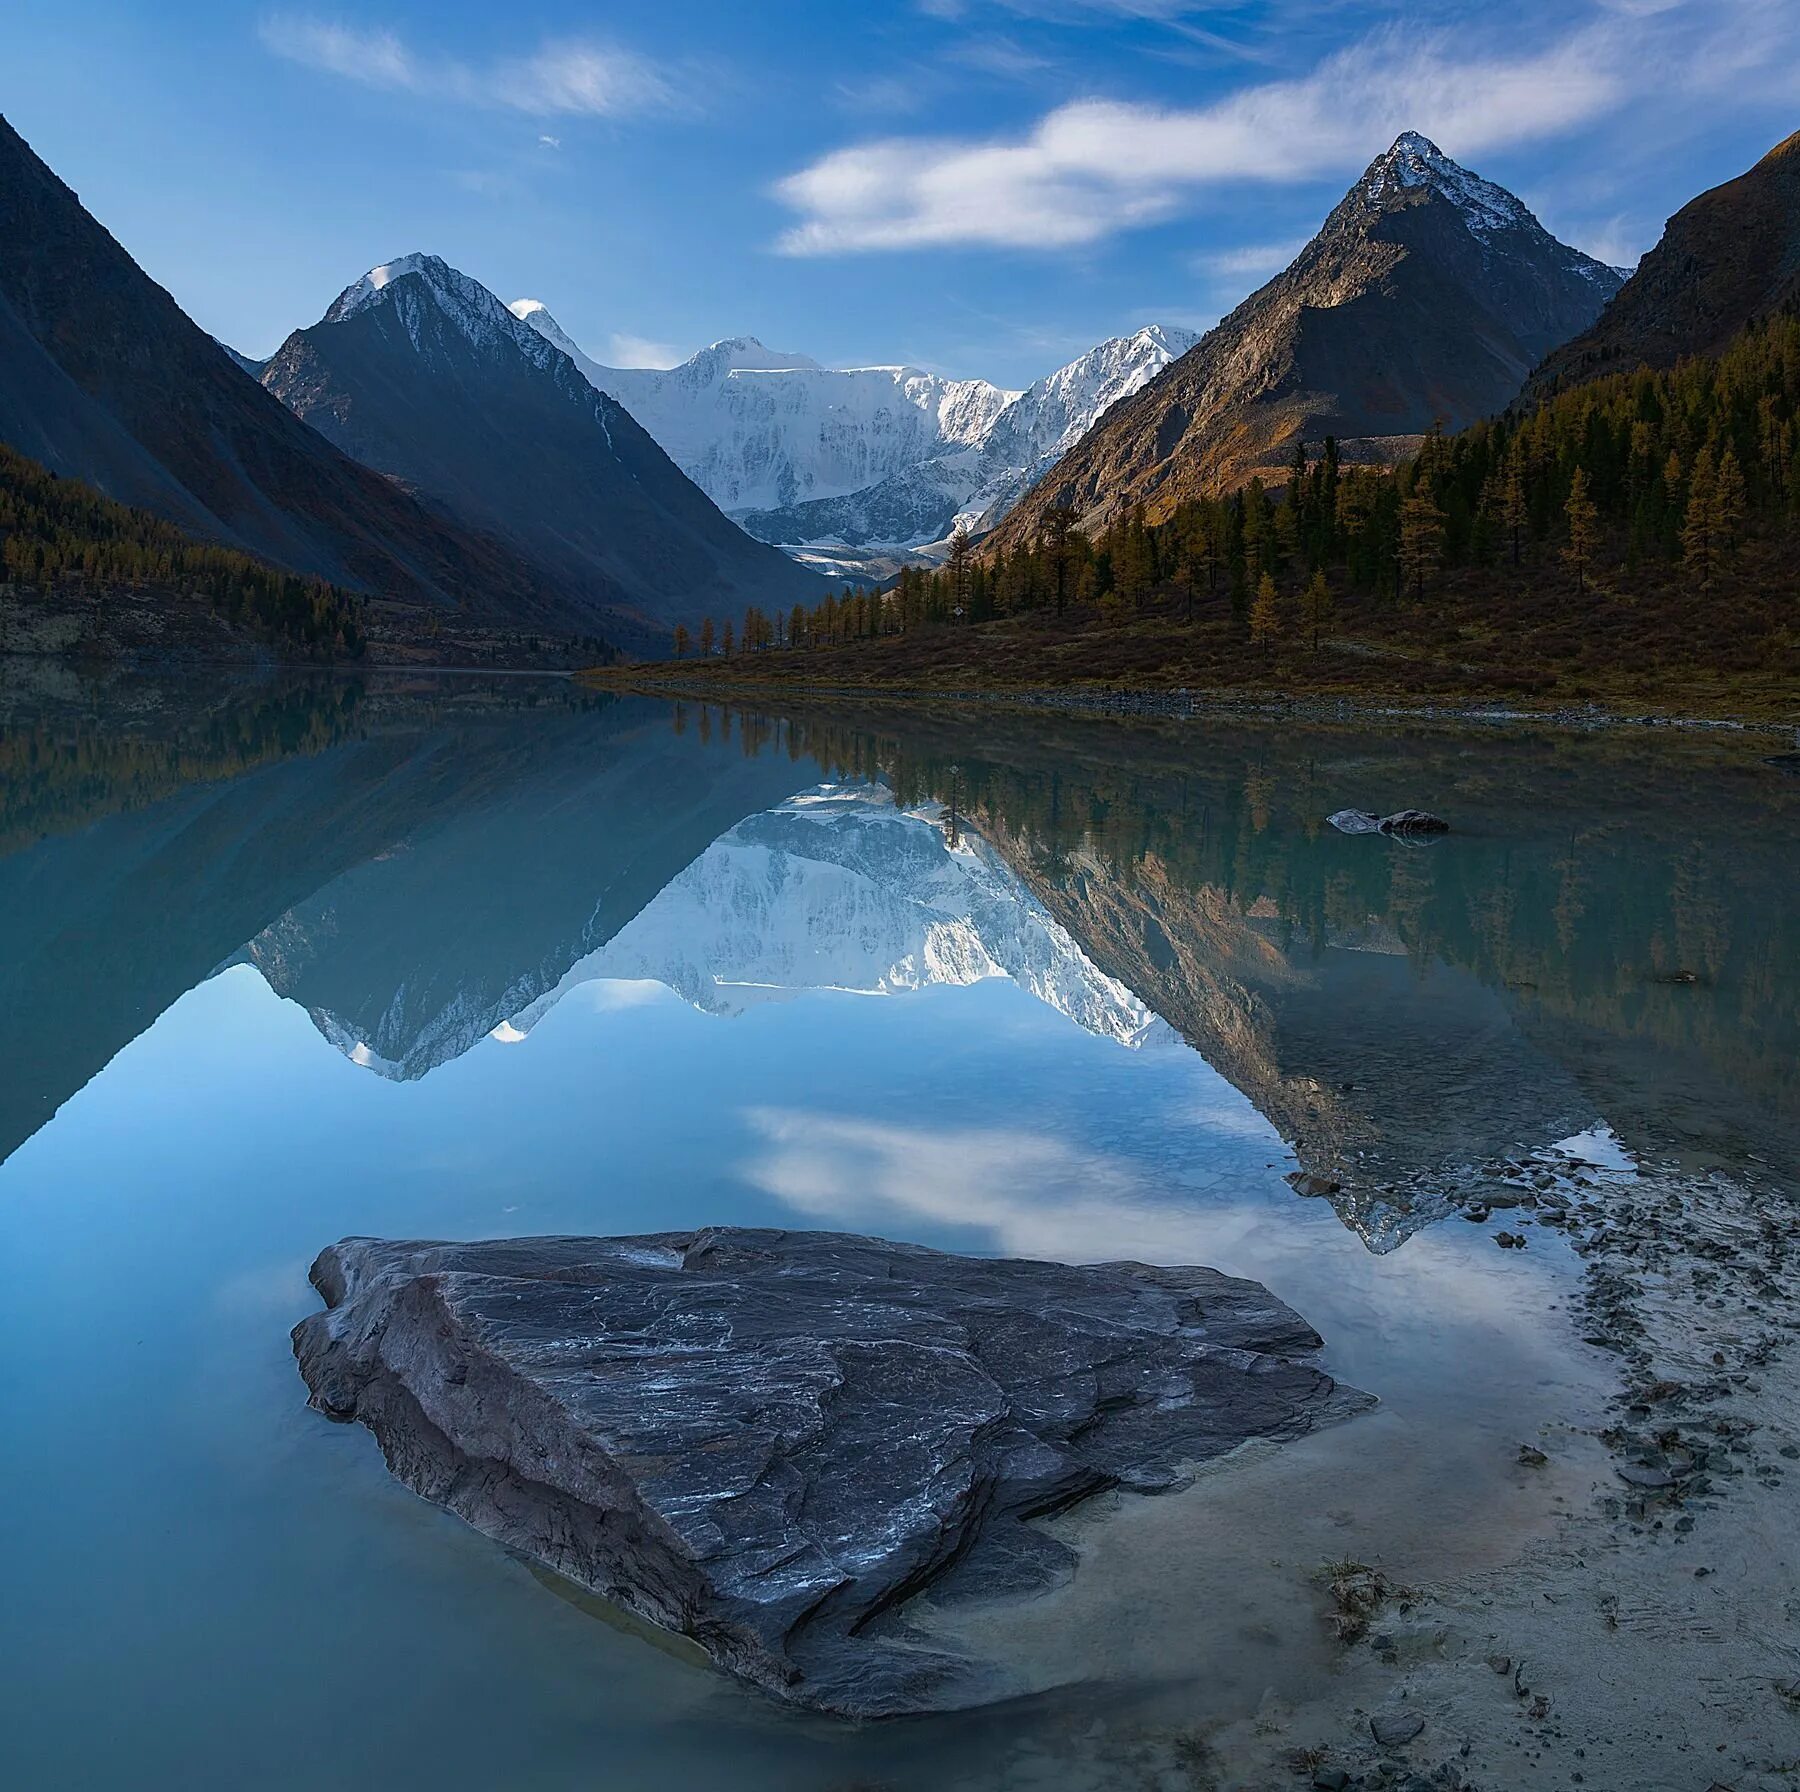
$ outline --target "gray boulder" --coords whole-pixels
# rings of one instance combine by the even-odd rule
[[[469,1244],[348,1239],[321,1252],[311,1275],[328,1308],[294,1327],[293,1346],[315,1408],[369,1425],[399,1479],[498,1540],[660,1625],[693,1638],[723,1667],[790,1702],[852,1716],[885,1715],[971,1704],[1005,1691],[992,1672],[931,1644],[894,1614],[912,1595],[1019,1591],[1047,1585],[1070,1567],[1070,1553],[1027,1522],[1114,1486],[1153,1492],[1182,1484],[1190,1467],[1253,1438],[1287,1439],[1371,1404],[1318,1367],[1318,1334],[1260,1285],[1203,1269],[977,1259],[840,1234],[717,1229],[629,1238],[539,1238]]]

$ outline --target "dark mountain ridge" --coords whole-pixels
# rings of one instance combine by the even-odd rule
[[[824,582],[732,524],[617,402],[594,387],[566,354],[513,314],[488,290],[432,255],[410,255],[373,270],[344,291],[317,325],[293,333],[264,367],[263,385],[346,454],[427,498],[468,525],[498,535],[552,578],[582,622],[647,623],[656,629],[757,604],[781,607],[823,595]]]
[[[197,536],[253,553],[280,568],[391,597],[524,618],[553,617],[557,601],[545,578],[494,541],[471,534],[343,455],[262,389],[149,278],[7,123],[0,121],[0,439],[59,474],[86,480],[109,498],[149,509]]]
[[[1745,174],[1695,197],[1669,220],[1662,237],[1592,326],[1547,358],[1526,389],[1525,400],[1535,402],[1591,377],[1643,367],[1668,368],[1687,355],[1718,355],[1749,323],[1793,307],[1800,299],[1800,131],[1782,141]]]

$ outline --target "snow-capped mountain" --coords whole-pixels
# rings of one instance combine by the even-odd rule
[[[546,599],[564,619],[610,632],[672,624],[754,603],[783,607],[806,596],[810,580],[787,560],[731,523],[619,403],[594,384],[546,334],[522,321],[481,284],[432,255],[412,254],[374,268],[345,288],[317,325],[293,333],[263,370],[262,384],[352,458],[427,497],[458,520],[507,541],[541,572]]]
[[[948,447],[978,445],[1015,394],[983,380],[954,380],[903,365],[829,370],[806,356],[771,350],[751,336],[721,340],[673,369],[624,369],[602,366],[575,346],[541,301],[520,299],[511,306],[515,316],[571,357],[596,387],[618,400],[722,509],[733,515],[854,493]]]
[[[751,534],[831,570],[859,570],[877,558],[942,543],[958,524],[986,529],[1115,402],[1137,391],[1197,339],[1185,330],[1155,324],[1101,344],[1023,392],[1010,392],[982,380],[951,380],[905,366],[830,370],[807,357],[770,350],[753,337],[728,338],[670,370],[611,368],[584,354],[538,300],[519,300],[512,312],[571,358],[595,385],[621,402],[690,476]]]
[[[572,966],[556,986],[509,1020],[501,1036],[521,1038],[574,986],[599,979],[659,982],[702,1011],[727,1016],[807,990],[831,989],[873,995],[890,995],[1006,977],[1091,1033],[1134,1047],[1174,1041],[1172,1031],[1122,984],[1101,972],[984,838],[963,825],[952,843],[938,804],[902,809],[881,784],[824,784],[729,829],[605,945]]]
[[[747,531],[814,562],[828,562],[834,549],[924,548],[945,541],[957,526],[982,531],[993,527],[1043,473],[1080,440],[1112,404],[1138,391],[1198,339],[1190,333],[1173,327],[1154,325],[1099,345],[1018,395],[1001,411],[978,444],[920,461],[876,485],[844,497],[740,516]]]

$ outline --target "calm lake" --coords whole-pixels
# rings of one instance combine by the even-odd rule
[[[161,686],[52,672],[0,685],[0,1409],[10,1452],[0,1556],[0,1714],[9,1782],[23,1788],[839,1788],[1047,1787],[1123,1778],[1140,1745],[1307,1690],[1331,1670],[1312,1575],[1331,1556],[1358,1552],[1425,1576],[1476,1563],[1583,1495],[1599,1445],[1575,1435],[1545,1475],[1515,1467],[1518,1442],[1600,1411],[1607,1371],[1570,1312],[1580,1269],[1552,1228],[1507,1251],[1454,1198],[1533,1155],[1789,1179],[1800,1158],[1800,914],[1794,902],[1800,780],[1764,764],[1765,739],[1254,720],[1160,722],[851,703],[762,710],[585,693],[558,680],[382,679]],[[781,1711],[403,1491],[366,1432],[310,1413],[288,1346],[316,1251],[347,1233],[441,1238],[648,1231],[715,1222],[852,1229],[969,1252],[1207,1264],[1265,1281],[1324,1333],[1330,1370],[1381,1398],[1377,1413],[1284,1449],[1235,1457],[1179,1496],[1111,1502],[1059,1522],[1087,1551],[1071,1585],[1032,1604],[927,1615],[1012,1666],[1020,1699],[981,1714],[854,1729]],[[1450,817],[1456,831],[1430,845],[1337,833],[1329,813],[1412,805]]]

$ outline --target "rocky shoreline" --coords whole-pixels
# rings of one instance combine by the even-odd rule
[[[1552,1537],[1527,1544],[1503,1569],[1401,1587],[1376,1564],[1340,1563],[1319,1578],[1320,1620],[1342,1639],[1329,1698],[1205,1733],[1163,1738],[1157,1775],[1210,1792],[1259,1792],[1284,1783],[1326,1792],[1540,1792],[1583,1785],[1611,1792],[1794,1792],[1800,1785],[1800,1571],[1793,1554],[1791,1480],[1800,1447],[1800,1201],[1751,1163],[1703,1171],[1594,1162],[1564,1148],[1493,1165],[1462,1211],[1506,1249],[1554,1248],[1565,1237],[1579,1262],[1578,1344],[1616,1358],[1619,1373],[1607,1423],[1590,1429],[1549,1411],[1539,1435],[1519,1442],[1518,1473],[1553,1473],[1601,1446],[1585,1499],[1574,1501]]]

